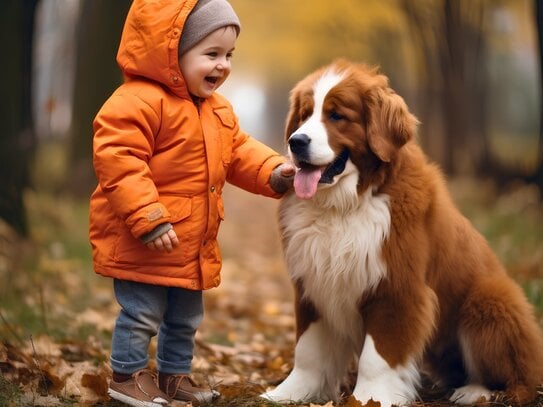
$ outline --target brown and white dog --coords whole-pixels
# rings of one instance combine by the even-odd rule
[[[416,400],[421,374],[426,373],[438,384],[456,389],[450,399],[465,405],[490,396],[493,391],[506,391],[515,401],[522,402],[535,398],[537,386],[543,382],[543,338],[531,307],[519,286],[509,277],[485,240],[459,212],[452,202],[440,170],[429,162],[414,140],[418,121],[409,111],[403,99],[389,88],[387,78],[375,69],[339,60],[305,78],[293,88],[286,133],[290,156],[298,169],[294,182],[295,192],[284,197],[280,206],[279,216],[286,261],[295,289],[297,336],[293,371],[279,386],[263,394],[264,399],[280,402],[336,399],[351,362],[357,361],[357,377],[353,395],[360,402],[379,401],[381,406],[404,405]]]

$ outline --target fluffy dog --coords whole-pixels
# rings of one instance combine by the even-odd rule
[[[455,389],[450,399],[466,405],[484,397],[489,399],[493,391],[504,391],[519,403],[535,398],[537,385],[543,383],[543,339],[532,308],[518,285],[509,277],[485,240],[459,212],[452,201],[439,168],[430,163],[414,140],[418,121],[409,111],[403,99],[390,88],[386,77],[373,68],[340,60],[307,76],[292,89],[286,132],[289,153],[298,170],[294,180],[294,192],[284,197],[280,205],[279,218],[286,261],[295,289],[297,336],[293,371],[278,387],[261,396],[277,402],[336,399],[350,362],[357,361],[357,377],[353,395],[360,402],[379,401],[381,406],[404,405],[416,400],[421,374],[426,372],[436,383]]]

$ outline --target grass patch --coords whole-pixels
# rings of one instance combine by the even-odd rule
[[[0,374],[0,406],[13,406],[13,407],[21,405],[22,393],[18,386],[9,382],[4,378]]]
[[[29,217],[30,235],[28,241],[18,241],[16,252],[11,253],[11,259],[5,272],[5,283],[0,288],[2,303],[0,310],[5,320],[0,325],[0,337],[13,341],[13,336],[27,337],[31,334],[35,335],[46,334],[60,341],[67,340],[85,340],[92,329],[76,322],[76,316],[91,307],[103,305],[107,306],[113,301],[113,297],[105,295],[97,299],[95,293],[99,293],[112,282],[99,278],[93,272],[90,246],[87,233],[88,202],[30,190],[25,197]],[[10,324],[13,329],[7,329],[6,323]],[[0,276],[4,277],[1,269]]]

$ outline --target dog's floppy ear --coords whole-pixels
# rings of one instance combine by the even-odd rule
[[[285,139],[287,142],[292,133],[300,126],[301,116],[301,102],[300,93],[296,88],[291,92],[290,99],[290,106],[286,122],[285,131]]]
[[[367,137],[370,148],[383,162],[390,162],[396,151],[415,136],[418,123],[417,117],[410,113],[404,100],[391,89],[387,87],[376,87],[370,91],[366,100],[367,104]]]

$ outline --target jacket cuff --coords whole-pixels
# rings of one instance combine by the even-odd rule
[[[140,239],[144,244],[146,244],[154,240],[160,236],[164,234],[173,228],[173,225],[170,223],[165,223],[156,227],[150,232],[143,235]]]
[[[279,166],[287,161],[286,158],[280,155],[277,155],[270,158],[264,163],[259,172],[257,181],[257,185],[265,185],[265,189],[258,192],[261,194],[269,197],[278,198],[282,197],[284,193],[278,193],[271,187],[270,182],[271,177],[273,170]]]
[[[171,219],[171,215],[163,204],[159,202],[155,202],[140,209],[127,218],[125,221],[133,236],[138,239],[143,235],[152,231],[159,225],[170,222]]]

